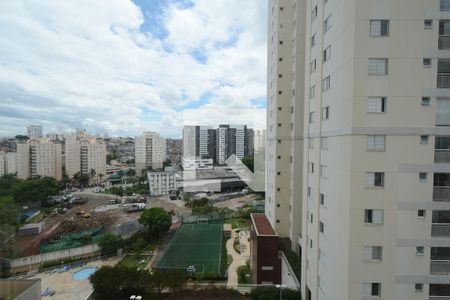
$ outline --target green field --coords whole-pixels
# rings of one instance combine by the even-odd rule
[[[129,267],[136,268],[145,268],[151,256],[147,255],[127,255],[123,257],[119,264]]]
[[[214,273],[222,275],[223,271],[221,267],[222,266],[223,236],[223,224],[184,224],[176,233],[170,242],[166,251],[159,262],[157,268],[163,269],[182,268],[184,269],[190,266],[195,266],[195,273],[202,272],[208,274]]]

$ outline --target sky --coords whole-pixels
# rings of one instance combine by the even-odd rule
[[[180,137],[183,124],[215,125],[220,124],[246,124],[259,128],[265,127],[266,86],[266,62],[267,0],[88,0],[66,1],[44,0],[15,0],[0,2],[0,136],[12,136],[25,133],[28,124],[44,125],[44,133],[61,133],[83,128],[95,134],[107,134],[111,136],[134,136],[145,130],[156,131],[167,137]]]

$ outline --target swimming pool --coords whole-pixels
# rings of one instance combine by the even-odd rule
[[[78,271],[73,274],[73,279],[76,280],[84,280],[89,278],[92,274],[96,272],[97,268],[95,267],[87,267]]]

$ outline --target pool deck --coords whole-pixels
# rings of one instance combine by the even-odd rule
[[[112,258],[105,261],[99,261],[91,262],[81,267],[71,269],[67,272],[50,274],[46,273],[40,273],[30,279],[41,279],[41,287],[43,292],[47,287],[57,292],[53,297],[42,297],[42,299],[63,300],[85,300],[93,291],[88,279],[84,280],[74,280],[72,277],[74,272],[81,270],[82,268],[91,267],[112,266],[118,263],[120,259],[116,258]]]

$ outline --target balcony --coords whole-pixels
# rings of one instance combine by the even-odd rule
[[[442,11],[446,11],[450,10],[450,0],[440,0],[440,10]]]
[[[450,202],[450,186],[434,186],[433,191],[433,201],[440,202]]]
[[[438,73],[437,80],[437,88],[441,88],[445,89],[450,88],[450,73]]]
[[[432,260],[430,263],[430,274],[433,275],[446,275],[450,274],[450,261],[448,260]]]
[[[438,49],[441,50],[450,50],[450,36],[439,36],[438,45]]]
[[[435,150],[434,161],[436,163],[450,163],[450,149],[437,149]]]
[[[448,223],[433,223],[432,226],[431,236],[434,237],[450,237],[450,224]]]

